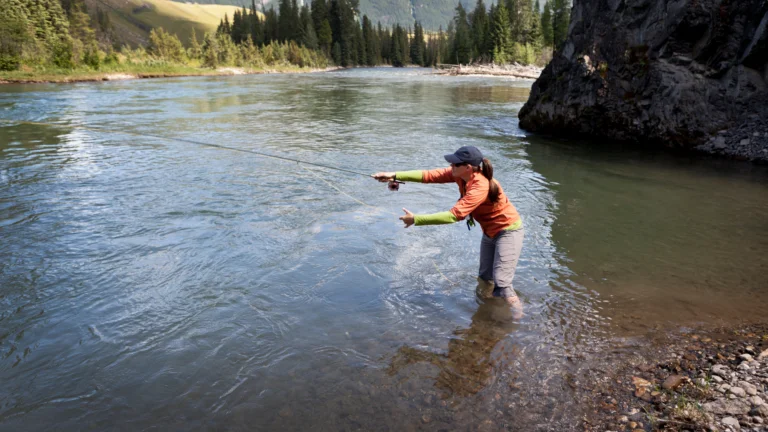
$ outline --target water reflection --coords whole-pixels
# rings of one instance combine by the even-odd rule
[[[430,363],[440,370],[435,380],[435,387],[441,391],[443,398],[454,396],[468,396],[476,394],[488,386],[500,369],[511,363],[510,355],[520,348],[513,345],[505,344],[498,356],[493,356],[494,351],[502,340],[515,331],[518,325],[513,319],[509,305],[498,299],[479,300],[479,306],[471,318],[471,325],[467,328],[454,330],[445,353],[409,346],[401,346],[391,360],[388,369],[390,375],[398,374],[404,368],[416,363]],[[480,298],[489,294],[481,292],[486,284],[479,282],[477,289]]]

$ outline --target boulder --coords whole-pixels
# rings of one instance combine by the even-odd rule
[[[529,99],[519,113],[520,126],[526,130],[566,136],[580,135],[679,148],[694,149],[752,159],[768,160],[768,140],[764,133],[768,127],[768,2],[761,0],[746,0],[723,2],[719,0],[574,0],[567,38],[532,87]]]

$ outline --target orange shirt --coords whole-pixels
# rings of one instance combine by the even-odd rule
[[[505,229],[520,221],[520,216],[513,204],[509,200],[498,183],[499,195],[497,201],[493,204],[488,198],[489,182],[481,172],[475,172],[466,184],[462,179],[453,177],[451,168],[439,168],[422,172],[422,183],[447,183],[454,182],[458,184],[461,197],[450,211],[458,220],[462,220],[471,214],[477,223],[479,223],[484,233],[492,238]]]

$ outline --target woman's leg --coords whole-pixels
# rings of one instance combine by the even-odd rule
[[[495,259],[496,244],[494,240],[483,234],[481,242],[480,257],[477,293],[480,298],[488,298],[492,296],[493,284],[493,267]]]
[[[496,247],[493,268],[493,275],[495,286],[493,294],[495,296],[504,298],[512,308],[513,316],[517,319],[522,318],[522,304],[513,288],[513,281],[522,248],[524,235],[524,230],[521,229],[513,231],[502,231],[495,239]]]

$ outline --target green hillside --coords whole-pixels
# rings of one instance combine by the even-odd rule
[[[397,24],[411,28],[416,20],[420,21],[427,31],[437,30],[441,26],[446,29],[455,12],[459,0],[360,0],[360,13],[369,17],[374,24],[378,22],[385,26],[390,26]],[[233,5],[240,6],[244,5],[250,6],[252,0],[196,0],[196,3],[205,4]],[[474,8],[476,0],[461,0],[462,5],[470,11]],[[273,4],[277,9],[277,0],[273,0],[266,5]],[[490,6],[491,1],[486,1],[486,5]]]
[[[154,28],[161,27],[172,33],[176,34],[185,45],[189,42],[193,29],[196,33],[198,40],[202,40],[203,33],[215,30],[220,21],[226,14],[231,19],[234,13],[239,7],[228,5],[201,4],[177,2],[168,0],[84,0],[91,10],[101,9],[107,11],[121,41],[133,45],[145,44],[150,30]]]

